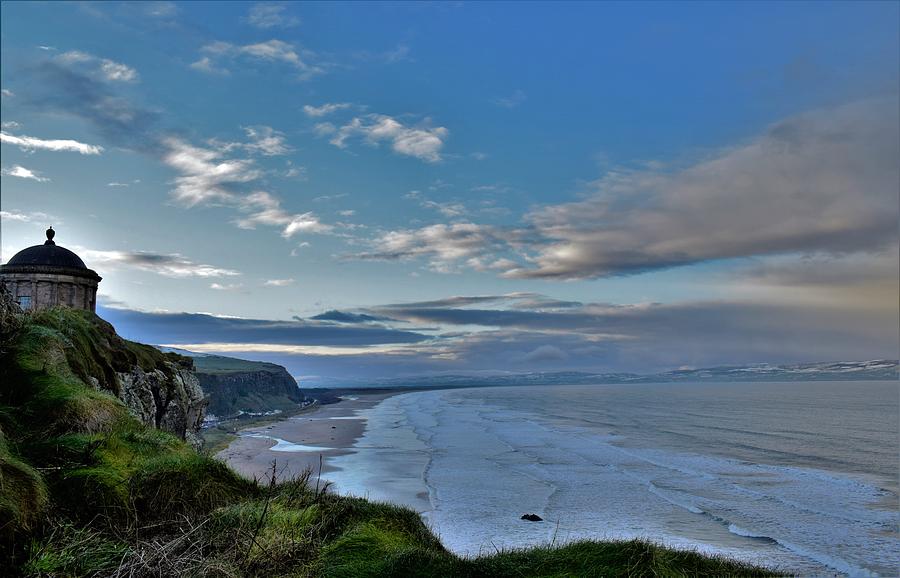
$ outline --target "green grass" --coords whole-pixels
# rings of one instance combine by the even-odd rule
[[[215,458],[197,452],[176,437],[142,425],[127,412],[100,375],[134,363],[152,371],[165,355],[119,339],[108,325],[84,312],[52,310],[28,317],[22,325],[0,323],[16,329],[0,336],[0,568],[26,576],[194,576],[203,577],[272,576],[328,577],[401,576],[517,577],[535,576],[769,576],[772,572],[720,558],[673,550],[645,542],[584,542],[501,552],[466,560],[447,551],[414,511],[399,506],[334,495],[302,479],[280,483],[243,479]],[[103,391],[87,385],[93,376]]]
[[[251,361],[228,357],[211,355],[205,355],[192,358],[196,369],[201,372],[212,374],[224,374],[236,372],[247,372],[266,371],[274,373],[280,373],[284,370],[281,366],[266,362]]]

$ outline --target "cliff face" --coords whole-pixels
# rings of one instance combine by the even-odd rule
[[[59,380],[63,382],[79,381],[100,393],[114,395],[131,414],[144,424],[173,434],[193,444],[200,443],[196,435],[205,416],[207,400],[192,369],[192,359],[169,353],[163,353],[152,347],[128,341],[118,336],[112,326],[89,311],[59,308],[23,314],[13,305],[1,307],[5,324],[18,326],[8,333],[4,345],[3,385],[0,389],[0,400],[17,398],[16,382],[28,379]],[[84,424],[89,430],[102,431],[106,419],[112,419],[119,412],[106,402],[106,413],[97,413]],[[0,289],[0,300],[9,300],[9,294]]]
[[[133,366],[131,372],[115,374],[119,381],[122,400],[133,415],[146,425],[170,432],[195,444],[199,441],[195,435],[199,430],[203,422],[208,401],[194,373],[169,362],[163,362],[167,371],[157,369],[147,372],[137,365]]]
[[[284,410],[293,408],[305,398],[294,379],[283,367],[273,364],[247,361],[215,356],[195,357],[195,369],[200,385],[210,398],[209,412],[220,417],[228,417],[242,412],[264,412],[278,409]]]

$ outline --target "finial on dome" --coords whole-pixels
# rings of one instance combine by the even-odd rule
[[[43,244],[48,245],[55,245],[55,242],[53,240],[55,233],[51,225],[46,231],[47,241]]]

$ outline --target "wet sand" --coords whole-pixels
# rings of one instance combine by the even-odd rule
[[[272,424],[247,428],[237,432],[240,437],[215,456],[240,473],[249,478],[268,480],[271,474],[274,461],[277,480],[293,479],[308,469],[312,471],[313,479],[318,475],[321,461],[321,471],[323,475],[335,469],[329,465],[329,458],[353,453],[354,442],[363,435],[366,425],[365,418],[357,414],[362,411],[373,407],[383,400],[403,391],[381,392],[371,394],[355,394],[337,403],[325,405],[311,412],[306,412]]]

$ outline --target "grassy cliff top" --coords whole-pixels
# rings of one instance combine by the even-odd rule
[[[215,374],[221,374],[245,372],[257,372],[280,373],[286,371],[282,366],[272,363],[246,360],[229,357],[212,355],[205,355],[205,356],[193,358],[196,371],[204,373]]]
[[[349,576],[599,576],[604,575],[700,576],[771,575],[767,571],[724,559],[668,549],[646,542],[587,542],[506,552],[464,560],[447,551],[411,509],[334,495],[309,478],[289,481],[243,479],[211,456],[198,453],[174,436],[145,426],[130,416],[116,397],[87,385],[87,378],[123,363],[154,366],[169,355],[120,339],[108,324],[86,312],[55,310],[24,316],[2,310],[0,344],[0,567],[28,576]]]

